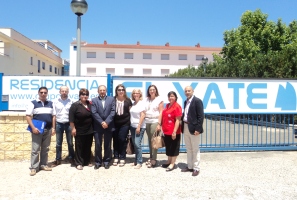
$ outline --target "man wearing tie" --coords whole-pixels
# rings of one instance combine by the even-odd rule
[[[94,122],[94,127],[95,149],[95,164],[94,168],[95,170],[99,169],[102,165],[104,163],[105,170],[109,168],[109,163],[111,159],[111,148],[112,132],[114,129],[114,121],[113,121],[115,113],[115,102],[114,98],[106,95],[106,86],[102,85],[98,87],[98,92],[99,96],[92,99],[92,105],[91,109]],[[102,137],[104,134],[104,156],[102,160]]]
[[[192,172],[192,176],[197,176],[200,172],[200,166],[199,168],[200,160],[200,147],[199,149],[200,141],[200,134],[203,133],[203,129],[204,111],[203,104],[201,100],[193,95],[194,92],[192,86],[188,86],[184,88],[187,99],[184,103],[184,112],[182,118],[182,131],[184,134],[184,139],[187,151],[187,162],[188,166],[180,171],[183,172]]]

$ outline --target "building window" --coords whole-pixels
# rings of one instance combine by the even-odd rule
[[[133,75],[133,68],[125,68],[124,71],[124,75],[128,76]]]
[[[143,53],[143,59],[152,59],[152,54],[150,53]]]
[[[55,67],[55,74],[57,74],[57,67]]]
[[[203,60],[201,59],[205,56],[203,55],[196,55],[196,60]]]
[[[42,69],[45,70],[45,62],[42,62]]]
[[[161,54],[161,60],[169,60],[169,54]]]
[[[169,71],[170,73],[169,69],[161,69],[161,76],[169,75]]]
[[[49,71],[52,72],[52,65],[49,66]]]
[[[179,54],[179,60],[187,60],[187,54]]]
[[[96,58],[96,52],[87,52],[87,58]]]
[[[38,60],[38,73],[40,73],[40,60]]]
[[[133,53],[125,53],[124,56],[125,59],[133,59]]]
[[[113,52],[106,52],[106,58],[114,59],[115,57],[115,53]]]
[[[73,46],[73,50],[76,51],[77,51],[77,46]]]
[[[87,75],[96,75],[96,68],[87,68]]]
[[[33,57],[31,57],[30,60],[30,64],[33,65]]]
[[[152,75],[152,69],[143,69],[143,75]]]
[[[115,68],[106,68],[106,74],[116,75],[115,74]]]

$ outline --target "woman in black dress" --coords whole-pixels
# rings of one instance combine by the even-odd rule
[[[69,112],[69,120],[72,131],[72,134],[75,138],[75,165],[78,170],[82,170],[83,166],[87,166],[87,165],[91,166],[90,162],[91,154],[91,148],[93,140],[93,122],[91,110],[91,102],[88,100],[89,96],[89,91],[83,87],[79,92],[79,100],[71,105]]]

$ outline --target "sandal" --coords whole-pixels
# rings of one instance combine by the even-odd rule
[[[82,165],[78,165],[76,168],[79,170],[83,170],[83,169]]]
[[[113,166],[117,166],[118,164],[118,159],[114,159],[113,164]]]
[[[137,164],[134,168],[135,169],[139,169],[143,166],[141,164]]]
[[[157,161],[155,160],[151,160],[149,164],[147,166],[148,168],[152,168],[156,167],[157,163]],[[154,164],[153,165],[153,163],[154,163]]]
[[[125,160],[120,160],[120,162],[119,166],[122,167],[125,165]]]
[[[132,168],[134,166],[136,166],[136,163],[131,163]]]
[[[151,159],[151,158],[147,160],[149,161],[146,161],[146,165],[150,164]]]

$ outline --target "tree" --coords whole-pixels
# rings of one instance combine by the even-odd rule
[[[236,77],[265,78],[293,78],[297,77],[297,21],[295,20],[291,22],[288,26],[279,19],[275,22],[267,20],[268,16],[267,14],[263,14],[259,9],[255,11],[246,11],[241,18],[241,24],[238,28],[230,30],[224,32],[224,45],[222,49],[221,56],[217,55],[214,55],[214,62],[207,65],[207,72],[205,75],[200,67],[190,72],[188,68],[183,70],[189,71],[186,73],[182,70],[180,70],[172,76],[181,76],[185,74],[189,74],[193,77],[205,76],[212,77]]]

